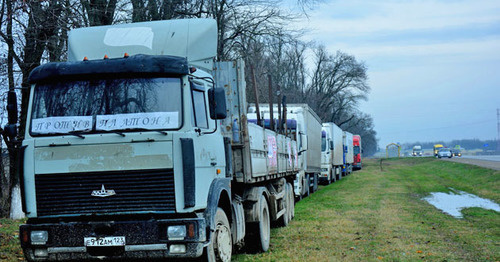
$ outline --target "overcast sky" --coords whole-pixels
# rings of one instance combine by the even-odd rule
[[[500,108],[500,0],[473,0],[463,1],[441,0],[387,1],[359,0],[343,1],[325,1],[309,13],[309,20],[305,20],[300,23],[312,29],[304,38],[325,45],[332,55],[337,49],[353,55],[358,59],[365,62],[368,68],[369,82],[372,90],[368,102],[362,104],[361,109],[373,116],[379,140],[379,146],[383,148],[390,142],[404,142],[428,141],[476,138],[481,139],[497,139],[497,108]]]

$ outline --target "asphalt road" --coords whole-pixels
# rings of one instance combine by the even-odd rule
[[[484,156],[470,156],[454,157],[450,159],[446,158],[442,158],[445,160],[451,161],[468,164],[475,165],[491,169],[500,170],[500,155],[486,155]]]

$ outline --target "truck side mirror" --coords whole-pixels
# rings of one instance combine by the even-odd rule
[[[210,114],[211,119],[225,119],[227,115],[226,108],[226,103],[225,90],[222,88],[217,88],[213,87],[215,88],[210,88],[208,91]]]
[[[330,150],[333,150],[334,149],[334,145],[333,141],[330,141],[330,145],[328,146],[330,146]]]
[[[7,100],[7,107],[6,107],[8,114],[8,124],[4,127],[4,131],[8,138],[9,137],[12,141],[17,135],[17,126],[18,116],[17,97],[16,92],[12,90],[11,89],[8,93]]]
[[[6,107],[8,114],[8,123],[11,124],[16,124],[18,120],[18,116],[17,97],[16,92],[12,90],[11,89],[8,93],[7,100],[7,109]]]

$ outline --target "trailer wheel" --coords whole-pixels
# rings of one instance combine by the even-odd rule
[[[306,189],[307,187],[305,194],[306,197],[310,195],[311,191],[310,193],[310,188],[311,184],[310,181],[310,177],[308,174],[306,177],[306,182],[307,180],[305,187]]]
[[[285,227],[288,225],[291,220],[291,209],[293,206],[294,201],[293,200],[293,193],[291,193],[291,188],[290,188],[288,183],[286,183],[285,186],[285,193],[283,199],[284,207],[285,211],[283,215],[280,217],[279,221],[279,225]]]
[[[207,261],[218,261],[227,262],[231,261],[232,249],[232,241],[231,230],[229,222],[225,213],[223,209],[219,207],[216,212],[215,221],[215,230],[211,236],[211,241],[207,249]]]
[[[316,192],[318,189],[319,176],[318,174],[314,174],[313,179],[313,192]]]
[[[270,242],[270,216],[268,204],[266,198],[262,194],[259,200],[259,222],[249,225],[248,238],[247,244],[253,245],[248,247],[250,251],[261,252],[265,252],[268,250]]]
[[[290,221],[292,220],[295,214],[294,208],[295,208],[294,194],[292,185],[289,183],[287,183],[287,187],[289,190],[288,189],[289,195],[289,200],[290,204],[289,213],[289,217]]]

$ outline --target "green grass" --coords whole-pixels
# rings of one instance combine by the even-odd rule
[[[464,191],[500,203],[500,172],[462,164],[428,158],[408,158],[402,159],[370,160],[365,162],[363,170],[358,171],[336,183],[320,187],[319,191],[296,204],[296,217],[287,228],[276,228],[272,230],[270,251],[259,254],[238,254],[233,256],[233,261],[429,261],[500,261],[500,214],[494,211],[477,208],[470,208],[462,211],[464,218],[458,219],[445,214],[421,199],[431,192],[449,192],[451,188]],[[0,219],[0,261],[19,261],[23,258],[17,233],[19,224],[24,222]]]
[[[391,159],[367,161],[363,169],[332,185],[321,187],[320,191],[297,203],[296,208],[296,217],[287,228],[276,228],[272,230],[270,250],[266,253],[258,254],[240,254],[233,257],[235,261],[394,261],[500,261],[500,214],[494,211],[477,208],[463,210],[464,218],[458,219],[445,214],[421,199],[431,192],[449,192],[450,188],[465,191],[500,203],[500,172],[467,165],[436,160],[431,158],[409,159]]]
[[[20,242],[18,233],[19,225],[26,221],[15,220],[0,218],[0,261],[20,261],[24,260],[24,256],[20,247]]]

